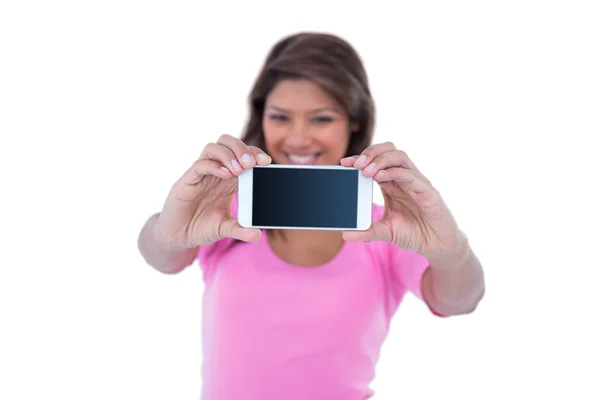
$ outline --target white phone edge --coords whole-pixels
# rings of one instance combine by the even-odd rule
[[[362,231],[370,228],[372,221],[373,193],[373,179],[364,177],[360,171],[351,167],[337,166],[292,165],[272,164],[268,166],[258,168],[299,168],[330,169],[353,169],[357,171],[358,177],[357,228],[333,228],[311,227],[300,227],[254,226],[252,224],[252,206],[253,174],[254,168],[246,170],[238,177],[238,222],[241,226],[246,228],[269,229],[325,230],[353,230]]]

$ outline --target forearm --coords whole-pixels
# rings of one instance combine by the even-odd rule
[[[160,242],[156,237],[154,227],[159,214],[154,214],[146,223],[139,234],[138,243],[138,247],[141,254],[150,266],[163,273],[172,274],[180,272],[193,262],[199,248],[173,249]]]
[[[439,314],[447,316],[470,313],[475,310],[485,291],[484,274],[481,264],[465,237],[456,251],[448,254],[427,255],[430,262],[430,267],[424,278],[423,287],[424,295],[430,307]]]

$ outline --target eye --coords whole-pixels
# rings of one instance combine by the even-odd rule
[[[287,116],[279,114],[271,114],[269,117],[271,120],[279,122],[284,122],[289,120],[289,118]]]
[[[313,119],[314,122],[319,123],[328,123],[333,121],[334,120],[332,117],[326,116],[318,116]]]

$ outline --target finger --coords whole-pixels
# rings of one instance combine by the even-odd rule
[[[236,219],[229,219],[223,222],[222,222],[219,228],[219,238],[231,238],[247,242],[255,242],[259,240],[261,236],[261,232],[260,229],[252,228],[247,228],[241,227]]]
[[[218,161],[206,159],[198,159],[193,164],[179,180],[185,184],[194,185],[201,180],[203,176],[212,175],[225,179],[232,177],[232,173]]]
[[[248,146],[253,156],[257,163],[257,165],[265,166],[271,164],[272,160],[271,157],[259,148],[254,146]]]
[[[381,241],[385,241],[390,242],[392,239],[392,235],[390,229],[385,225],[378,221],[374,221],[371,225],[369,229],[364,231],[343,231],[342,236],[345,241],[359,241],[364,242]]]
[[[354,156],[347,157],[340,160],[340,164],[343,166],[348,167],[353,167],[353,166],[355,162],[359,157],[358,155],[354,155]]]
[[[355,161],[354,167],[358,169],[362,169],[369,165],[375,157],[382,153],[385,153],[391,151],[396,150],[395,145],[391,142],[386,142],[384,143],[376,144],[369,147],[363,151],[359,157]]]
[[[394,167],[378,171],[374,178],[378,182],[385,182],[394,181],[399,183],[406,188],[417,193],[424,193],[432,191],[433,188],[431,184],[413,170],[400,167]]]
[[[230,135],[223,135],[218,139],[217,143],[222,145],[228,148],[235,154],[237,163],[243,168],[249,169],[256,165],[256,161],[252,152],[248,146],[241,140]]]
[[[214,143],[210,143],[206,145],[200,157],[202,159],[208,159],[220,162],[222,166],[226,168],[234,175],[240,175],[243,171],[243,169],[239,163],[236,156],[232,150],[225,146],[220,144]]]
[[[393,167],[401,167],[409,169],[414,167],[414,165],[405,152],[398,150],[396,150],[378,154],[363,170],[363,176],[372,177],[380,171]]]

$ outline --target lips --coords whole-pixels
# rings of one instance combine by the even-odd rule
[[[316,163],[321,153],[303,154],[299,154],[287,153],[286,155],[288,159],[290,164],[301,165],[312,165]]]

